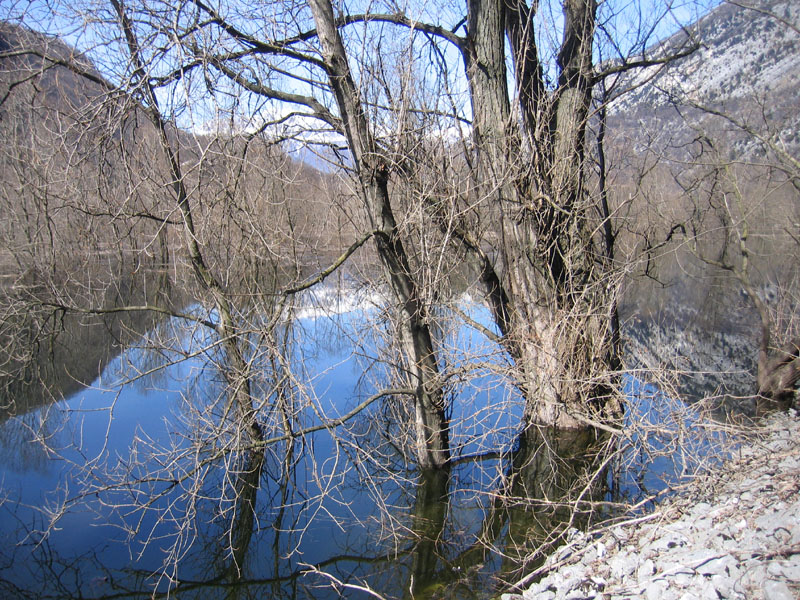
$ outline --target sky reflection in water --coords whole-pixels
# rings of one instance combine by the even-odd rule
[[[219,387],[220,376],[201,355],[160,369],[158,365],[177,359],[180,354],[159,352],[141,345],[114,358],[94,384],[59,403],[10,419],[0,426],[0,445],[6,458],[0,468],[5,496],[0,531],[6,540],[24,541],[3,551],[2,582],[5,589],[37,595],[67,596],[78,592],[92,596],[109,593],[118,588],[148,590],[142,583],[143,576],[158,569],[168,542],[172,523],[157,524],[154,514],[126,521],[140,530],[130,547],[123,543],[127,538],[120,516],[103,506],[126,492],[92,495],[73,504],[46,536],[40,533],[47,525],[47,508],[81,491],[81,474],[75,466],[97,465],[87,473],[103,479],[102,468],[130,460],[132,439],[147,438],[153,445],[175,443],[191,433],[184,430],[180,417],[184,402],[201,402]],[[382,528],[410,522],[415,500],[413,486],[389,482],[381,485],[385,501],[396,513],[394,522],[387,519],[340,453],[337,466],[325,464],[334,455],[335,443],[325,430],[311,436],[317,465],[303,455],[292,470],[288,506],[280,515],[280,482],[269,474],[277,465],[267,465],[258,498],[259,521],[245,568],[246,578],[275,583],[279,596],[338,596],[328,585],[327,592],[315,587],[328,582],[318,576],[296,577],[303,564],[327,564],[326,570],[343,579],[354,576],[372,581],[390,595],[401,594],[403,563],[409,563],[410,538],[395,544]],[[348,338],[359,339],[364,321],[375,317],[374,310],[348,308],[324,315],[305,310],[294,326],[302,343],[293,347],[294,360],[315,375],[311,383],[328,418],[344,414],[375,389],[369,389],[372,380],[381,380],[380,363],[374,363],[375,349],[361,344],[356,358]],[[452,391],[462,400],[454,403],[452,443],[461,456],[509,444],[519,415],[504,384],[487,385],[492,377],[488,372]],[[224,558],[213,542],[222,532],[211,525],[201,532],[182,563],[179,576],[183,582],[210,580]],[[496,361],[497,349],[475,332],[466,330],[442,337],[456,355],[482,345],[481,353]],[[186,352],[207,341],[199,330],[173,321],[165,327]],[[451,507],[457,528],[470,528],[462,521],[479,521],[475,494],[462,490],[458,509]],[[452,474],[461,487],[483,471],[463,465]],[[136,555],[148,530],[156,533],[142,556]],[[32,438],[46,433],[50,452]],[[323,499],[321,486],[326,484],[338,488]],[[215,519],[213,503],[199,508]],[[492,437],[476,435],[492,423]],[[364,366],[372,364],[371,378],[364,378]],[[493,403],[508,410],[486,410]],[[227,595],[223,586],[210,595]],[[326,563],[339,554],[347,558]],[[205,483],[213,489],[213,475]]]
[[[0,589],[7,596],[57,597],[149,594],[175,528],[173,521],[158,522],[156,511],[124,519],[104,503],[129,501],[137,491],[121,489],[107,494],[93,494],[74,503],[45,537],[40,532],[46,527],[47,509],[80,491],[83,473],[75,466],[97,465],[87,472],[104,480],[103,468],[131,460],[131,441],[139,437],[153,446],[175,444],[179,450],[194,433],[181,417],[186,403],[200,406],[220,390],[220,375],[201,354],[162,369],[158,366],[178,359],[181,353],[157,351],[144,346],[129,349],[112,360],[92,387],[50,406],[5,421],[0,427],[0,445],[4,458],[0,471],[5,501],[1,507],[0,534],[10,542],[0,554]],[[413,486],[414,474],[408,471],[401,479],[374,480],[372,489],[356,476],[366,472],[350,460],[358,451],[341,452],[326,430],[308,437],[314,453],[299,452],[287,483],[278,456],[267,456],[257,500],[256,521],[239,581],[228,576],[230,563],[220,539],[224,532],[221,503],[199,502],[196,535],[180,562],[178,597],[338,597],[338,592],[322,575],[300,575],[310,563],[344,581],[367,582],[384,595],[402,597],[416,574],[416,595],[422,597],[438,590],[438,584],[457,582],[462,572],[488,574],[502,565],[500,559],[477,550],[472,539],[478,530],[486,527],[487,492],[495,490],[498,461],[460,462],[441,486],[449,491],[449,504],[435,510]],[[377,318],[375,309],[342,306],[325,314],[304,309],[294,326],[293,362],[315,376],[310,380],[321,409],[329,419],[345,413],[380,386],[383,375],[375,347],[358,341],[365,321]],[[454,397],[451,438],[456,458],[514,446],[522,403],[499,376],[484,367],[448,391]],[[675,466],[664,457],[649,458],[635,443],[628,459],[641,471],[621,474],[619,492],[623,495],[663,488],[663,475]],[[487,365],[501,365],[505,359],[496,346],[475,330],[464,327],[440,336],[455,365],[469,355]],[[669,420],[670,402],[654,389],[629,376],[625,386],[636,412],[658,424]],[[208,341],[199,329],[174,321],[161,326],[187,354]],[[408,533],[415,516],[447,520],[433,525],[432,536],[447,539],[447,546],[427,546]],[[220,468],[207,476],[202,485],[212,499],[220,484]],[[473,302],[464,306],[477,321],[489,323],[488,311]],[[450,589],[450,597],[473,597],[475,590],[466,585]],[[32,437],[46,434],[50,455]],[[124,526],[139,527],[129,546]],[[319,421],[310,411],[302,417],[306,426]],[[166,510],[171,499],[167,494],[156,505]],[[186,506],[172,506],[178,518]],[[148,533],[152,536],[144,552],[142,544]],[[345,596],[359,597],[360,593],[343,591]],[[163,580],[155,589],[167,590]]]

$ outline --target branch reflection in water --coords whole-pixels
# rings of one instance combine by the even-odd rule
[[[4,534],[23,543],[3,550],[2,588],[11,596],[71,597],[78,593],[99,597],[220,597],[331,598],[358,594],[347,585],[366,586],[385,597],[485,597],[502,580],[513,581],[532,558],[541,560],[567,529],[588,523],[596,499],[604,495],[603,440],[592,434],[568,435],[534,427],[515,434],[521,405],[487,369],[498,353],[472,332],[441,330],[439,342],[476,357],[476,375],[450,388],[454,401],[452,441],[458,457],[449,468],[418,471],[403,437],[410,408],[401,394],[377,397],[359,413],[342,422],[370,391],[390,388],[396,380],[376,344],[366,342],[361,327],[382,317],[366,299],[359,308],[315,312],[304,304],[240,309],[236,314],[245,343],[239,368],[232,371],[218,337],[196,322],[216,319],[214,312],[195,305],[189,312],[196,320],[166,319],[151,325],[137,344],[110,361],[94,387],[50,408],[37,408],[6,421],[3,436],[22,430],[48,454],[63,459],[39,472],[5,460]],[[231,406],[239,378],[247,378],[261,438],[253,439]]]

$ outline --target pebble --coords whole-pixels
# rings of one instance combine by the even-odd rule
[[[661,600],[794,600],[800,598],[800,438],[800,423],[795,412],[772,416],[767,422],[768,429],[779,436],[760,444],[741,447],[737,455],[739,459],[705,480],[704,486],[671,499],[660,520],[631,526],[619,525],[601,535],[590,536],[573,531],[569,537],[571,544],[556,551],[548,562],[557,560],[569,563],[551,571],[522,594],[502,594],[502,600],[615,600],[634,599]],[[689,498],[698,499],[693,505]],[[674,505],[678,510],[667,510]]]
[[[773,580],[766,580],[763,585],[763,591],[765,600],[795,600],[795,596],[794,596],[785,582]]]
[[[797,560],[793,562],[786,561],[785,563],[781,563],[781,575],[791,582],[796,584],[800,582],[800,565]]]
[[[720,575],[715,575],[711,577],[711,583],[720,598],[736,598],[740,596],[735,591],[733,581],[728,577]]]
[[[636,570],[639,563],[638,555],[632,554],[622,551],[610,562],[611,576],[618,579],[621,579],[630,575]]]
[[[640,564],[637,570],[637,580],[641,583],[647,578],[652,576],[655,572],[655,564],[652,559],[647,559]]]
[[[645,596],[648,600],[666,600],[667,596],[667,592],[669,585],[667,581],[663,580],[656,580],[658,581],[653,581],[646,587]]]

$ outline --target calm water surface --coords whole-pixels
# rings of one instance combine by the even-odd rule
[[[183,598],[306,598],[367,597],[361,587],[370,587],[386,597],[485,598],[493,589],[495,572],[515,569],[511,541],[540,533],[546,538],[552,522],[569,517],[549,507],[500,510],[494,499],[502,466],[496,455],[477,460],[459,460],[447,474],[422,476],[387,444],[379,444],[381,459],[373,457],[381,429],[395,429],[389,402],[377,401],[343,428],[314,432],[289,445],[283,442],[268,447],[258,481],[250,481],[248,455],[211,460],[207,455],[226,443],[227,429],[207,443],[202,472],[176,483],[198,457],[191,452],[195,438],[212,430],[220,416],[214,400],[224,389],[214,350],[196,353],[211,341],[199,328],[174,319],[159,323],[136,347],[127,348],[105,365],[99,378],[54,404],[41,399],[28,400],[32,409],[5,416],[0,428],[2,495],[0,532],[6,541],[0,553],[0,595],[11,598],[140,597],[164,593]],[[464,328],[440,334],[454,364],[469,354],[475,368],[468,379],[457,380],[448,390],[453,405],[451,439],[457,458],[531,445],[509,494],[522,497],[549,496],[579,477],[590,440],[520,441],[516,435],[522,404],[506,382],[491,369],[505,360],[495,345],[473,330]],[[381,386],[386,375],[376,345],[364,335],[365,322],[381,319],[379,307],[353,302],[325,312],[304,306],[295,320],[280,327],[287,384],[295,396],[312,400],[293,406],[295,425],[306,428],[347,413]],[[671,465],[656,465],[660,475],[641,470],[654,462],[633,452],[628,461],[640,471],[619,473],[611,492],[605,481],[592,493],[600,500],[659,487]],[[662,422],[654,407],[664,407],[664,398],[629,378],[628,392],[640,398],[637,410]],[[268,396],[271,379],[254,379],[256,394]],[[466,306],[477,320],[488,322],[486,310],[473,304]],[[237,504],[234,491],[253,502],[252,512]],[[170,339],[168,346],[147,342]],[[501,552],[486,551],[487,542]]]

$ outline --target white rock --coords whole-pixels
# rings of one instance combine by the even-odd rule
[[[555,593],[549,590],[544,589],[540,588],[534,589],[529,588],[529,589],[524,591],[522,595],[523,600],[551,600],[555,598]]]
[[[681,589],[685,589],[694,583],[696,587],[695,577],[687,572],[680,572],[669,578],[674,585]]]
[[[598,541],[596,544],[597,554],[598,558],[602,558],[607,554],[607,550],[605,544],[602,542]]]
[[[670,590],[667,582],[663,580],[658,580],[650,583],[645,590],[645,598],[648,600],[669,600],[678,596]]]
[[[781,564],[781,571],[783,576],[790,581],[796,583],[800,582],[800,560],[796,559],[787,561]]]
[[[623,550],[609,561],[609,565],[612,577],[618,579],[631,575],[636,570],[637,564],[639,564],[638,555],[631,555]]]
[[[656,571],[655,564],[652,559],[647,559],[640,564],[637,570],[637,578],[641,585],[644,581],[648,578],[652,576]]]
[[[768,579],[763,583],[762,588],[765,600],[795,600],[795,597],[785,582]]]
[[[729,577],[718,575],[711,576],[711,583],[721,598],[733,598],[735,594],[733,580]]]

